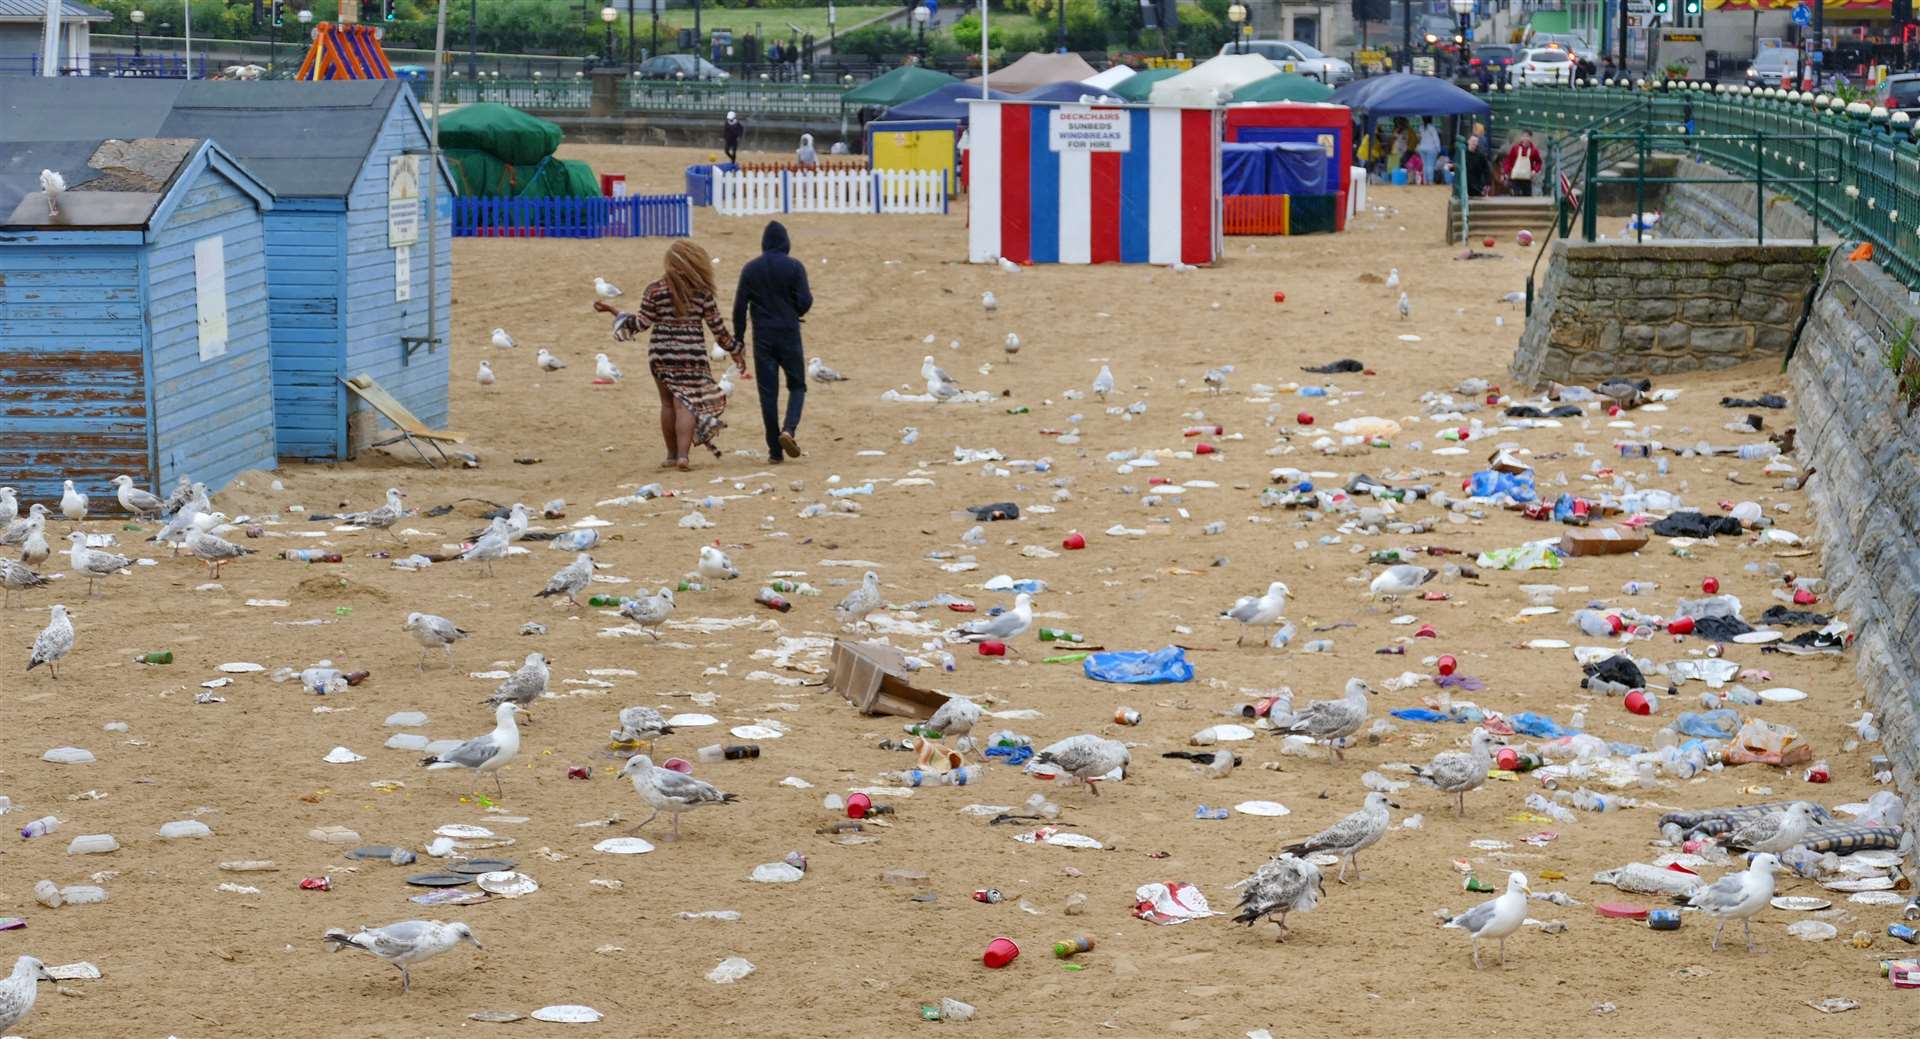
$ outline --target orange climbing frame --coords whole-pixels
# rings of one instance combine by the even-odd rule
[[[314,27],[312,44],[296,76],[300,80],[311,81],[332,80],[395,79],[395,73],[384,52],[376,26],[320,22]]]

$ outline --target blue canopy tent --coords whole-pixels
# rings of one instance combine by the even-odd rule
[[[887,110],[881,118],[886,121],[915,120],[953,120],[963,123],[969,118],[965,99],[976,99],[981,96],[979,86],[956,82],[945,85],[925,95]],[[1002,92],[990,90],[987,96],[991,99],[1005,100],[1013,96]]]
[[[1063,81],[1044,85],[1013,95],[1015,99],[1033,101],[1078,102],[1084,97],[1107,98],[1110,103],[1124,103],[1123,99],[1106,91],[1079,82]]]
[[[1342,87],[1328,101],[1344,105],[1363,115],[1369,124],[1384,118],[1429,116],[1434,117],[1455,116],[1488,117],[1491,107],[1483,100],[1445,80],[1408,73],[1395,74],[1359,80]]]
[[[1319,196],[1329,194],[1325,153],[1320,145],[1304,142],[1260,141],[1245,143],[1226,143],[1222,145],[1222,192],[1227,196],[1256,195]]]

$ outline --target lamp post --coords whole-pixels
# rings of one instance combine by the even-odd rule
[[[651,59],[659,54],[659,31],[660,9],[661,0],[650,0],[651,14],[651,27],[649,57]]]
[[[927,24],[931,16],[931,12],[925,3],[915,5],[911,13],[911,18],[916,27],[917,37],[917,47],[921,61],[925,62],[926,52],[924,37]]]
[[[146,18],[145,11],[136,8],[129,12],[129,17],[134,29],[135,41],[135,51],[134,55],[137,59],[142,56],[142,45],[141,28]]]
[[[618,17],[618,12],[613,6],[609,5],[603,7],[600,11],[600,17],[605,26],[606,46],[605,60],[609,66],[615,63],[614,41],[614,23]]]
[[[474,80],[478,78],[477,63],[478,23],[478,0],[470,0],[468,35],[467,79]]]
[[[1248,9],[1242,4],[1237,2],[1228,7],[1227,16],[1232,26],[1235,39],[1235,53],[1244,55],[1244,25],[1248,16]]]
[[[1067,50],[1066,21],[1065,9],[1067,0],[1056,0],[1057,29],[1056,36],[1056,52],[1064,54]]]
[[[270,77],[277,68],[277,52],[278,38],[283,19],[270,16],[269,19],[271,23],[270,27],[271,31],[268,73]]]
[[[1471,52],[1472,29],[1471,18],[1476,6],[1476,0],[1450,0],[1450,8],[1457,17],[1460,27],[1460,40],[1456,60],[1458,69],[1457,74],[1465,74]]]

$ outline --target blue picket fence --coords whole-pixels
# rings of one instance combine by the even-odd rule
[[[685,195],[566,198],[497,198],[462,196],[453,198],[453,236],[458,237],[547,237],[570,238],[641,237],[686,237],[691,235],[691,199]]]

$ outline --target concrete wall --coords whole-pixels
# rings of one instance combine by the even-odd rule
[[[1830,592],[1827,599],[1859,634],[1849,656],[1881,728],[1900,788],[1912,798],[1920,764],[1920,595],[1920,482],[1920,418],[1896,394],[1893,376],[1883,363],[1885,344],[1920,317],[1906,290],[1871,263],[1834,263],[1788,369],[1798,410],[1797,459],[1813,472],[1808,485]],[[1909,808],[1910,824],[1920,808]]]
[[[1731,367],[1762,355],[1785,353],[1829,249],[1804,244],[1659,240],[1642,244],[1559,241],[1512,365],[1513,377],[1524,386],[1545,380],[1583,382],[1614,375],[1652,374]]]

